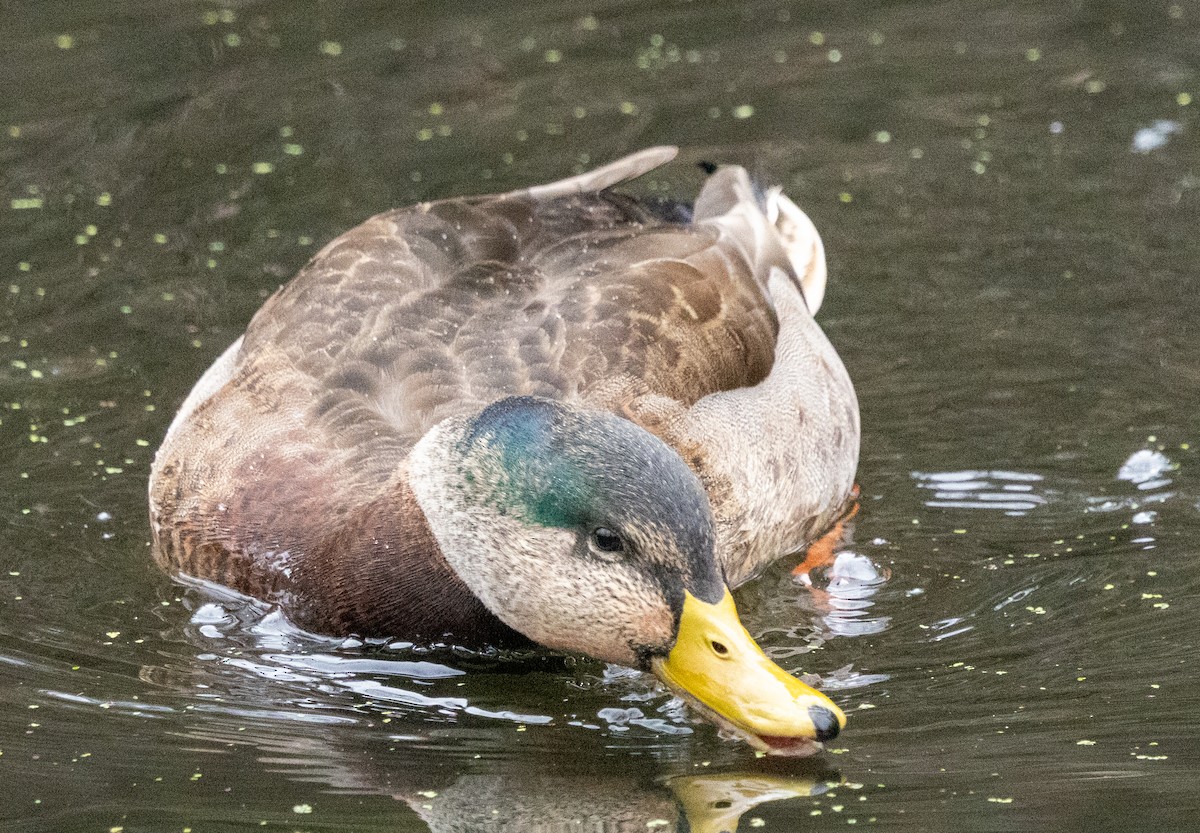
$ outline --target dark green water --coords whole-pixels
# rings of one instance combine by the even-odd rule
[[[512,10],[335,2],[0,2],[0,706],[0,826],[12,831],[427,830],[729,830],[740,812],[742,830],[1193,830],[1200,801],[1200,693],[1197,676],[1200,557],[1200,280],[1200,6],[1193,2],[911,3],[531,3]],[[820,319],[855,377],[863,412],[862,509],[843,567],[811,592],[790,580],[788,561],[738,594],[749,627],[787,667],[818,674],[852,720],[828,753],[806,763],[768,761],[690,721],[650,681],[590,662],[536,655],[498,665],[485,658],[313,640],[249,606],[172,584],[149,560],[144,486],[153,452],[182,397],[266,297],[329,238],[391,205],[545,181],[656,142],[681,144],[684,158],[637,188],[690,198],[702,176],[694,160],[738,161],[785,187],[823,231],[833,277]]]

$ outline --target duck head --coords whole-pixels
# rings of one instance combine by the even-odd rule
[[[492,404],[474,416],[449,418],[432,429],[412,451],[409,475],[412,488],[448,563],[485,606],[507,625],[544,646],[650,671],[708,718],[765,751],[781,754],[812,754],[818,741],[834,738],[845,723],[844,713],[828,698],[791,676],[769,659],[742,626],[716,558],[714,521],[708,499],[698,478],[669,446],[637,425],[616,415],[532,397],[511,397]]]

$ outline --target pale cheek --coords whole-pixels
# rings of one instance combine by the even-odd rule
[[[473,593],[506,624],[544,646],[626,665],[638,662],[633,646],[666,644],[671,636],[673,619],[662,595],[645,576],[621,563],[605,564],[578,559],[574,554],[576,535],[565,530],[524,524],[510,515],[502,515],[487,507],[463,501],[462,492],[447,487],[441,469],[414,466],[412,484],[446,559]]]
[[[541,549],[528,553],[528,558],[520,560],[520,566],[505,577],[511,592],[507,594],[507,609],[502,615],[510,624],[543,645],[565,651],[583,653],[599,659],[626,665],[636,665],[637,657],[632,646],[665,643],[670,637],[672,617],[661,595],[637,572],[622,565],[601,565],[576,559],[562,541],[559,548]]]

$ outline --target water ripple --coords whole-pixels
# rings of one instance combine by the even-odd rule
[[[1038,493],[1038,487],[1044,480],[1043,476],[1034,473],[999,470],[963,470],[942,472],[912,472],[911,475],[920,488],[934,492],[933,498],[925,500],[925,506],[936,508],[978,509],[1003,511],[1007,515],[1020,516],[1047,503],[1049,497]]]

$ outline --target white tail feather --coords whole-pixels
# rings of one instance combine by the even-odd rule
[[[766,207],[768,220],[774,225],[784,245],[794,270],[801,281],[806,302],[811,313],[815,315],[820,307],[824,297],[827,280],[827,271],[824,248],[819,233],[809,217],[785,195],[779,187],[768,190]]]

